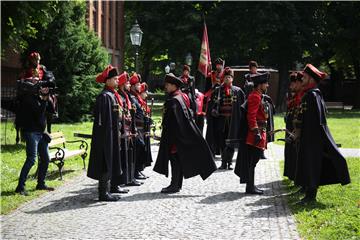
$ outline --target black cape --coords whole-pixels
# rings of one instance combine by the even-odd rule
[[[323,98],[319,89],[315,88],[310,90],[303,96],[301,105],[302,115],[301,119],[302,121],[298,155],[296,167],[295,184],[306,187],[313,188],[323,185],[340,183],[343,185],[350,183],[350,178],[346,161],[339,151],[331,134],[327,125],[325,113],[325,106]]]
[[[284,155],[284,176],[287,176],[290,180],[294,180],[296,168],[296,163],[297,153],[295,143],[291,142],[285,142]],[[294,128],[293,126],[294,110],[295,109],[291,108],[289,109],[288,109],[284,119],[285,121],[287,131],[288,130],[293,133]],[[289,138],[289,134],[287,132],[285,135],[285,139]]]
[[[218,121],[219,117],[213,115],[212,112],[214,110],[219,111],[219,107],[221,95],[221,91],[219,91],[221,86],[217,84],[212,87],[212,91],[213,91],[207,104],[206,115],[206,119],[207,125],[206,134],[205,138],[214,156],[215,155],[219,155],[221,151],[220,152],[221,146],[220,135],[218,131],[219,127]]]
[[[147,161],[148,157],[147,156],[145,138],[145,114],[136,96],[132,93],[131,94],[130,92],[129,97],[132,103],[135,108],[135,117],[134,121],[138,122],[143,127],[137,127],[137,136],[135,140],[135,153],[136,170],[139,171],[143,171],[146,166],[149,166],[149,163]]]
[[[118,177],[122,174],[121,161],[121,149],[120,130],[121,126],[120,117],[118,111],[118,105],[115,99],[115,95],[111,91],[103,90],[96,100],[94,111],[94,119],[92,137],[91,148],[87,176],[93,179],[99,180],[105,176],[108,180],[112,177]]]
[[[263,94],[263,99],[268,109],[267,114],[268,112],[267,127],[266,129],[268,133],[269,132],[274,130],[274,121],[275,107],[271,98],[269,95]],[[274,134],[271,134],[267,133],[267,142],[273,142],[275,139]]]
[[[177,155],[181,165],[185,178],[189,178],[198,175],[200,175],[204,180],[212,174],[217,168],[210,149],[193,119],[191,118],[189,110],[186,106],[181,96],[182,95],[171,95],[166,101],[164,105],[165,112],[164,113],[162,123],[162,132],[158,156],[153,170],[168,177],[168,164],[170,157],[170,149],[172,144],[175,144],[177,148]]]
[[[236,106],[233,110],[233,114],[232,119],[230,126],[229,137],[227,140],[227,144],[230,146],[237,147],[238,151],[234,173],[240,177],[240,183],[246,183],[249,178],[249,171],[251,167],[254,163],[252,155],[251,157],[250,147],[246,143],[246,139],[248,131],[247,110],[247,101],[244,93],[244,98],[242,101],[235,105]]]

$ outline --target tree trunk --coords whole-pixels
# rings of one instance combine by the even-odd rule
[[[356,80],[356,88],[359,89],[355,92],[360,93],[360,63],[359,59],[354,56],[352,56],[353,61],[354,69]],[[355,106],[353,107],[360,108],[360,94],[356,94]]]
[[[280,112],[285,111],[285,100],[286,94],[289,84],[289,76],[290,64],[290,60],[287,60],[283,59],[283,61],[277,66],[279,66],[278,71],[279,69],[279,78],[278,91],[276,103],[276,108],[277,112]]]

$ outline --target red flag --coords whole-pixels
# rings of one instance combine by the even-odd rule
[[[208,73],[211,69],[211,63],[210,50],[209,46],[207,30],[206,24],[204,21],[204,26],[203,37],[201,47],[201,51],[199,60],[198,71],[200,71],[206,78],[208,74]]]

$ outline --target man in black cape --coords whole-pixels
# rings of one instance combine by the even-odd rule
[[[190,108],[192,111],[193,117],[196,121],[197,114],[196,116],[197,110],[196,98],[195,91],[195,78],[192,76],[190,76],[190,72],[191,70],[190,66],[186,65],[184,65],[183,68],[183,72],[181,76],[179,78],[182,80],[183,84],[181,88],[181,91],[187,95],[190,101]]]
[[[94,120],[90,155],[87,176],[93,179],[99,180],[99,201],[116,201],[121,198],[110,193],[110,188],[116,188],[122,173],[121,160],[121,140],[120,136],[121,122],[121,102],[120,97],[115,90],[118,84],[118,76],[117,69],[109,65],[103,72],[97,76],[96,81],[100,83],[105,83],[105,88],[97,97],[94,110]]]
[[[145,180],[147,177],[142,172],[145,168],[147,166],[145,152],[146,145],[145,142],[145,132],[144,128],[145,124],[145,112],[143,106],[143,100],[142,100],[139,92],[141,87],[141,75],[134,72],[130,79],[131,88],[130,89],[129,96],[135,112],[133,121],[136,129],[137,135],[135,139],[135,156],[134,154],[135,162],[135,180],[130,184],[133,186],[139,186],[144,183],[137,180]]]
[[[340,152],[328,128],[326,120],[326,111],[323,97],[320,91],[317,87],[317,84],[326,77],[326,73],[321,72],[311,64],[307,64],[304,70],[303,83],[303,87],[304,95],[301,102],[300,109],[300,113],[294,122],[300,129],[295,138],[299,141],[299,145],[295,177],[295,184],[305,188],[305,196],[300,202],[302,204],[316,200],[317,190],[319,186],[339,183],[343,185],[350,183],[350,178],[346,161]]]
[[[238,115],[234,114],[239,111],[233,108],[239,108],[243,103],[245,99],[245,95],[241,89],[238,87],[232,85],[234,75],[232,69],[227,66],[224,70],[224,82],[220,86],[216,88],[213,94],[215,96],[220,96],[218,104],[218,109],[209,109],[209,111],[215,111],[218,116],[215,122],[215,127],[214,131],[217,132],[220,139],[220,150],[222,161],[222,163],[219,169],[226,169],[231,170],[232,160],[234,153],[234,147],[225,145],[226,139],[228,139],[230,131],[237,131],[237,129],[230,129],[230,125],[231,121],[237,121]],[[236,127],[239,125],[235,125]]]
[[[171,183],[168,187],[162,189],[161,193],[172,193],[179,192],[182,187],[183,177],[188,178],[200,175],[204,180],[212,174],[216,169],[216,165],[209,147],[191,116],[189,111],[190,101],[186,94],[182,93],[179,89],[182,84],[181,80],[171,73],[166,75],[165,80],[165,89],[168,94],[168,97],[164,105],[164,111],[162,123],[162,132],[158,156],[153,170],[168,177],[168,163],[171,163],[172,176]]]
[[[207,84],[211,84],[207,89],[204,95],[205,101],[205,107],[206,121],[207,125],[205,138],[211,149],[214,156],[216,155],[220,155],[220,139],[219,132],[215,130],[217,125],[218,115],[214,114],[214,109],[218,109],[219,105],[218,103],[220,98],[220,94],[214,95],[213,92],[223,83],[224,75],[224,65],[225,61],[221,58],[217,58],[214,63],[215,63],[216,70],[211,71],[206,79]]]
[[[303,74],[300,72],[290,74],[290,81],[289,90],[287,98],[287,111],[284,120],[286,125],[286,129],[290,132],[294,132],[293,121],[294,117],[296,117],[297,111],[301,101],[302,90],[301,90]],[[284,154],[284,176],[288,177],[289,179],[293,181],[295,176],[296,164],[297,152],[295,143],[290,141],[285,141]],[[289,139],[291,134],[287,133],[286,132],[285,139]]]

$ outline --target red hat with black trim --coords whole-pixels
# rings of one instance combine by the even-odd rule
[[[234,75],[233,71],[230,67],[226,67],[224,70],[224,76],[228,75],[234,77]]]
[[[39,53],[37,52],[31,52],[28,57],[29,60],[34,60],[32,59],[40,60],[40,58],[41,58]]]
[[[320,71],[315,67],[311,64],[307,64],[304,69],[304,72],[308,74],[313,78],[314,78],[315,81],[319,82],[321,80],[325,79],[327,75],[325,72],[322,72]]]
[[[142,93],[147,91],[148,89],[148,85],[144,82],[140,84],[140,85],[139,93]]]
[[[132,76],[130,78],[130,84],[133,85],[134,85],[140,82],[140,75],[138,75],[135,71]]]
[[[129,80],[129,76],[127,72],[125,70],[123,73],[119,75],[118,80],[118,86],[120,86],[124,84]]]
[[[167,83],[173,84],[179,87],[183,85],[183,81],[179,78],[174,75],[173,73],[169,73],[168,75],[167,73],[164,80],[166,84]]]
[[[118,72],[117,69],[110,65],[108,65],[103,72],[96,77],[96,82],[101,83],[105,83],[107,79],[109,79],[113,77],[118,76]]]

